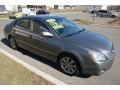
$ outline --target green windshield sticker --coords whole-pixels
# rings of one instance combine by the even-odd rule
[[[64,26],[58,23],[57,23],[55,19],[48,19],[47,21],[55,30],[59,29],[64,28]]]

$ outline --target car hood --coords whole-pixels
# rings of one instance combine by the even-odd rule
[[[82,32],[80,32],[78,33],[68,37],[66,37],[63,39],[66,44],[67,42],[67,44],[79,47],[80,46],[91,49],[97,51],[101,52],[104,51],[102,52],[106,51],[109,52],[112,48],[112,42],[104,36],[99,34],[98,33],[87,30],[86,30]]]

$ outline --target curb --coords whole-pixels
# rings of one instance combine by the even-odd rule
[[[14,61],[20,64],[21,64],[29,70],[33,72],[38,75],[47,80],[53,84],[58,85],[67,85],[67,84],[53,77],[42,71],[40,71],[40,70],[25,62],[16,57],[4,50],[0,48],[0,52],[4,54],[10,58]]]
[[[97,26],[108,27],[112,28],[116,28],[120,29],[120,27],[119,26],[115,26],[105,25],[95,24],[91,24],[89,25]]]

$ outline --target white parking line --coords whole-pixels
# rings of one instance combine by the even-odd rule
[[[56,85],[67,85],[67,84],[53,77],[42,71],[40,71],[40,70],[25,62],[11,54],[4,50],[0,48],[0,52],[4,54],[16,62],[23,65],[25,67],[31,71],[35,73],[45,79]]]

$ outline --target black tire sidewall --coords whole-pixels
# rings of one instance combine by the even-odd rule
[[[9,39],[9,43],[11,48],[15,50],[18,48],[17,45],[15,38],[11,36]],[[11,39],[13,39],[15,43],[15,47],[12,47],[11,43]]]

